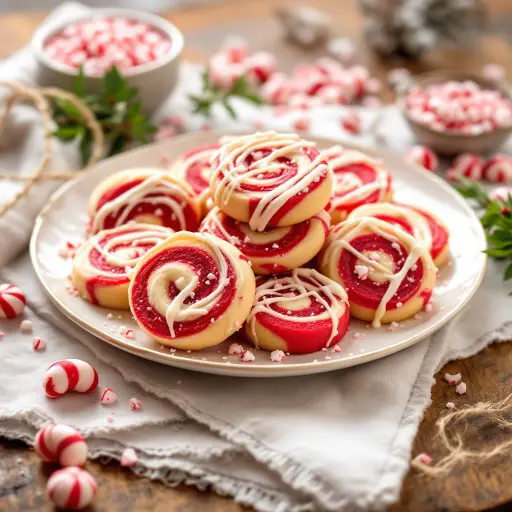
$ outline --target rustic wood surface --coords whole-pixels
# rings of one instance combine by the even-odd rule
[[[184,32],[187,42],[185,57],[198,60],[210,55],[228,33],[242,33],[249,39],[252,48],[269,50],[275,53],[283,67],[290,68],[298,61],[313,58],[323,52],[299,50],[282,40],[280,28],[272,15],[277,2],[269,0],[244,0],[242,9],[240,0],[228,0],[217,3],[184,8],[165,14]],[[442,478],[429,478],[412,471],[406,476],[399,502],[391,508],[392,512],[474,511],[497,507],[501,510],[510,510],[512,498],[512,457],[504,456],[483,466],[467,465]],[[439,372],[432,394],[432,404],[427,410],[414,444],[413,453],[427,451],[435,458],[441,455],[435,436],[435,421],[446,411],[445,402],[453,401],[460,405],[503,396],[512,389],[512,345],[496,343],[473,357],[449,364]],[[184,487],[170,489],[158,483],[151,483],[114,464],[104,466],[90,461],[86,466],[100,483],[94,507],[95,511],[153,511],[182,512],[203,510],[234,512],[243,510],[230,499]],[[512,20],[512,8],[508,0],[489,0],[490,16],[488,30],[476,46],[463,50],[445,47],[429,55],[424,61],[406,66],[415,72],[449,68],[478,73],[483,65],[489,62],[497,62],[507,67],[508,77],[512,76],[512,47],[507,30]],[[51,469],[42,465],[34,452],[22,444],[5,441],[0,442],[0,511],[35,510],[45,511],[53,509],[44,496],[45,483]],[[48,13],[33,12],[29,13],[11,13],[0,17],[0,57],[6,57],[30,41],[31,34]],[[352,37],[357,41],[362,41],[362,19],[355,0],[315,0],[315,5],[333,14],[335,33]],[[379,60],[360,44],[357,61],[368,66],[374,75],[384,80],[389,69],[406,63]],[[465,396],[455,395],[454,390],[443,381],[445,371],[452,373],[462,372],[469,390]],[[497,442],[505,435],[493,430],[487,433],[487,441]],[[386,89],[383,98],[392,100],[392,92]]]

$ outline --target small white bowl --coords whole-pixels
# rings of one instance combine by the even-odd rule
[[[177,27],[163,18],[156,15],[136,10],[116,8],[99,8],[74,16],[70,19],[45,23],[34,34],[32,40],[32,47],[38,64],[37,75],[37,84],[44,86],[54,86],[65,89],[71,90],[73,86],[73,80],[79,71],[53,59],[44,50],[44,45],[49,38],[63,29],[70,23],[100,17],[124,18],[146,23],[163,32],[170,40],[172,44],[169,53],[154,61],[131,68],[122,72],[130,86],[137,87],[146,113],[151,114],[165,101],[175,87],[178,77],[180,57],[184,44],[184,37]],[[98,93],[102,88],[102,77],[86,76],[86,90],[90,93]]]

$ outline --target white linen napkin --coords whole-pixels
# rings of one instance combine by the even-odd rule
[[[506,341],[512,337],[511,301],[501,280],[502,267],[491,262],[483,285],[464,311],[433,337],[393,356],[365,365],[320,375],[279,379],[239,379],[189,372],[153,363],[120,351],[79,329],[51,306],[37,281],[26,253],[14,260],[10,258],[24,249],[35,213],[45,201],[50,185],[32,190],[28,205],[17,205],[15,217],[0,220],[0,282],[11,282],[23,288],[29,301],[25,317],[33,321],[35,334],[49,341],[46,352],[32,352],[32,335],[19,333],[20,320],[0,320],[0,330],[6,333],[0,344],[0,435],[32,442],[36,429],[52,420],[74,425],[87,436],[92,459],[105,455],[119,459],[124,446],[134,447],[140,458],[133,471],[173,485],[181,482],[214,489],[260,511],[347,510],[381,509],[398,498],[402,479],[408,468],[411,445],[429,399],[433,373],[448,360],[471,355],[492,341]],[[120,399],[112,406],[100,406],[97,392],[86,396],[68,395],[54,401],[46,398],[41,388],[43,374],[50,363],[68,357],[83,359],[94,365],[100,375],[100,387],[113,387]],[[252,128],[256,120],[269,128],[288,129],[297,112],[275,119],[270,110],[236,104],[242,119],[235,123],[216,111],[213,124],[227,128]],[[338,122],[340,111],[336,106],[311,111],[311,134],[343,138]],[[160,114],[184,112],[187,92],[199,83],[196,67],[186,64],[177,93]],[[393,147],[406,149],[411,137],[391,107],[383,122],[382,132],[393,133]],[[34,146],[27,143],[17,148],[17,160],[5,149],[0,156],[0,167],[17,171],[28,166]],[[0,66],[0,80],[5,78],[6,67],[30,78],[31,53],[25,50]],[[140,398],[144,408],[132,413],[127,402],[132,397]],[[38,127],[26,125],[26,137],[35,143]],[[202,119],[187,116],[187,129],[199,128]],[[75,5],[61,7],[57,15],[70,15],[80,8]],[[64,151],[59,151],[60,164],[69,168],[73,164]],[[375,112],[362,111],[366,127],[375,119]],[[13,130],[28,112],[17,108]],[[0,184],[0,203],[13,190]],[[351,140],[371,144],[371,135]]]

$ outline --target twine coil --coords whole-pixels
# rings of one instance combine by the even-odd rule
[[[0,208],[0,217],[4,215],[19,202],[22,198],[26,197],[34,185],[40,181],[53,180],[67,180],[76,176],[76,172],[48,172],[48,167],[51,161],[53,151],[52,140],[53,124],[49,99],[60,99],[68,101],[79,111],[92,134],[92,142],[93,146],[89,160],[85,167],[89,167],[98,161],[102,156],[104,143],[104,136],[101,127],[90,108],[79,98],[73,94],[57,88],[40,88],[30,87],[16,82],[0,81],[0,87],[9,89],[10,94],[5,101],[0,114],[0,138],[4,133],[7,120],[13,108],[18,102],[29,103],[40,113],[42,119],[45,142],[41,159],[39,165],[30,175],[24,176],[13,175],[7,172],[0,172],[0,179],[16,182],[24,182],[23,188]]]

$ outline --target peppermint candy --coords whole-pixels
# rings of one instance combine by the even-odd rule
[[[88,363],[84,361],[76,359],[69,359],[56,362],[49,367],[45,375],[43,386],[48,397],[53,398],[57,398],[70,391],[74,391],[82,393],[88,393],[94,391],[98,384],[98,375],[95,369]]]
[[[91,504],[95,495],[97,488],[96,480],[86,471],[77,467],[68,467],[59,470],[52,474],[47,483],[47,492],[48,496],[58,507],[68,509],[78,510],[86,507]]]
[[[130,409],[133,411],[136,411],[141,409],[142,407],[142,402],[138,399],[134,397],[129,400]]]
[[[438,158],[434,151],[427,147],[419,145],[415,145],[410,148],[407,152],[404,158],[407,162],[416,164],[421,166],[429,171],[435,172],[438,168],[439,162]]]
[[[483,161],[477,154],[471,153],[464,153],[456,157],[446,175],[447,179],[454,182],[458,176],[463,176],[475,181],[480,181],[483,176]]]
[[[36,435],[34,442],[34,449],[41,459],[46,462],[58,462],[62,466],[83,466],[87,459],[87,445],[83,436],[76,430],[72,427],[62,424],[51,424],[41,429]]]
[[[503,186],[495,188],[493,191],[491,191],[489,195],[490,199],[498,201],[507,201],[510,195],[511,198],[512,196],[512,187],[508,186]]]
[[[353,134],[358,134],[361,130],[361,120],[360,116],[358,112],[354,110],[348,110],[341,115],[341,124],[342,128],[349,132]]]
[[[105,388],[102,393],[100,399],[100,403],[103,405],[107,405],[112,404],[116,402],[118,398],[117,395],[113,389],[109,388]]]
[[[134,466],[137,462],[138,461],[138,457],[134,449],[130,448],[126,448],[122,453],[120,461],[122,467],[130,467]]]
[[[21,289],[11,284],[0,284],[0,318],[14,318],[23,313],[26,303],[26,299],[24,294]]]
[[[488,181],[495,183],[512,183],[512,159],[507,155],[499,154],[489,159],[483,168],[483,177]]]

